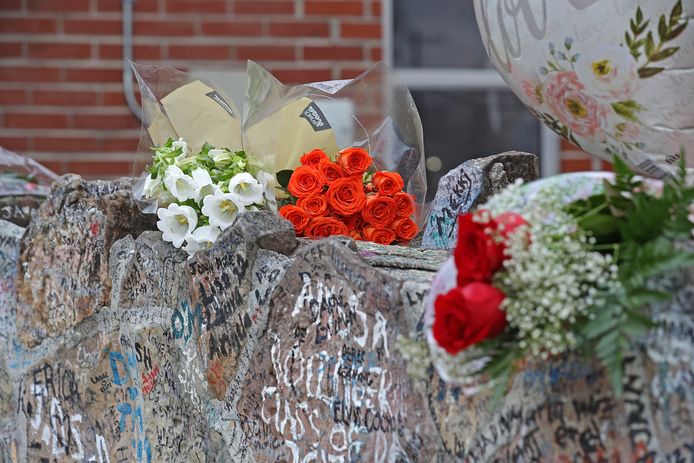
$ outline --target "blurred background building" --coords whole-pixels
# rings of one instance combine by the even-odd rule
[[[490,67],[478,33],[471,1],[459,0],[0,0],[0,145],[37,159],[58,173],[70,172],[105,178],[130,174],[141,123],[134,113],[139,100],[129,69],[123,70],[123,49],[132,46],[132,59],[145,63],[164,63],[218,82],[241,104],[246,59],[258,60],[286,84],[355,77],[378,60],[385,60],[399,71],[411,90],[422,117],[431,185],[438,181],[439,176],[465,159],[512,149],[541,153],[543,174],[603,168],[602,163],[578,151],[549,132],[525,110]]]

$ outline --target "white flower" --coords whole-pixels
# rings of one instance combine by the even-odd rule
[[[214,184],[209,173],[206,169],[200,167],[193,170],[191,174],[193,181],[194,179],[196,196],[195,198],[198,203],[206,196],[216,194],[220,187]]]
[[[162,176],[158,175],[156,179],[152,179],[151,174],[148,174],[145,180],[143,191],[143,196],[146,198],[156,198],[162,191]]]
[[[275,211],[277,210],[277,205],[275,193],[275,176],[271,174],[264,171],[259,171],[257,175],[258,182],[263,186],[265,198],[267,201],[270,208]]]
[[[167,166],[164,177],[164,183],[169,192],[179,201],[184,201],[196,198],[195,181],[189,176],[184,174],[180,168],[175,165]]]
[[[166,208],[162,208],[158,209],[157,214],[160,220],[157,223],[157,228],[163,233],[162,237],[164,241],[171,242],[175,247],[180,248],[186,236],[192,232],[197,225],[198,217],[194,209],[188,206],[183,206],[173,203]]]
[[[229,182],[229,191],[236,201],[244,206],[263,202],[263,194],[264,188],[250,173],[244,172],[235,175]]]
[[[229,193],[223,193],[220,191],[214,195],[206,196],[203,201],[202,213],[209,218],[209,222],[211,226],[220,228],[223,230],[231,226],[239,213],[244,211],[244,205],[237,202],[235,196]]]
[[[188,153],[188,147],[187,143],[183,138],[179,138],[178,140],[172,142],[171,150],[175,150],[181,147],[182,153],[176,157],[176,161],[179,161],[187,157]]]
[[[580,55],[576,65],[576,73],[580,81],[585,87],[585,92],[596,97],[605,98],[613,100],[628,100],[637,90],[639,80],[637,63],[627,48],[614,45],[599,45]]]
[[[186,245],[183,249],[191,256],[199,250],[208,249],[214,244],[221,232],[220,227],[206,225],[198,228],[190,234],[185,237]]]

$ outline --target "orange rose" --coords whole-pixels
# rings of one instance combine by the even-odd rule
[[[314,167],[318,165],[321,160],[329,160],[328,156],[323,150],[319,149],[315,149],[306,153],[301,156],[300,161],[303,166],[309,166]]]
[[[344,223],[337,219],[330,217],[315,217],[310,220],[310,223],[306,231],[306,236],[315,238],[332,236],[337,235],[349,236],[349,232]]]
[[[323,216],[327,214],[328,208],[328,202],[326,197],[322,194],[316,194],[309,196],[298,199],[296,205],[302,209],[311,216]]]
[[[342,168],[346,175],[362,175],[371,165],[373,161],[371,157],[366,150],[359,148],[349,148],[338,152],[338,157],[337,162]]]
[[[328,160],[321,160],[317,166],[318,170],[326,184],[330,185],[336,180],[343,178],[343,171],[339,165]]]
[[[396,217],[396,213],[395,202],[392,198],[375,194],[369,194],[366,198],[365,204],[362,210],[362,216],[366,222],[371,225],[382,228],[387,227]]]
[[[342,221],[350,232],[359,228],[361,228],[361,221],[359,216],[357,214],[349,216],[341,216],[337,218]]]
[[[363,209],[366,197],[363,187],[363,183],[359,177],[348,177],[336,180],[330,186],[327,192],[328,203],[334,212],[340,215],[347,216],[352,215]]]
[[[394,221],[391,226],[399,239],[403,240],[408,241],[412,239],[416,236],[419,231],[417,224],[409,218],[403,218]]]
[[[310,167],[303,166],[297,168],[291,175],[288,186],[288,191],[294,196],[298,198],[309,196],[322,191],[324,186],[324,182],[322,177],[317,170]]]
[[[292,223],[294,227],[297,234],[300,235],[306,228],[309,224],[311,217],[302,209],[294,205],[286,205],[279,209],[279,214],[287,220]]]
[[[404,182],[400,174],[394,172],[380,171],[373,175],[372,182],[376,190],[381,194],[387,196],[394,196],[396,193],[401,192],[404,186]]]
[[[393,197],[395,201],[396,213],[397,217],[409,217],[413,215],[416,208],[415,203],[414,196],[403,192],[397,192]]]
[[[392,243],[396,239],[396,235],[394,231],[390,229],[386,228],[376,227],[370,226],[366,226],[363,231],[363,234],[367,241],[371,241],[378,244],[388,245]]]

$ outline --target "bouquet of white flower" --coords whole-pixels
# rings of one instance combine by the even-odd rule
[[[184,249],[191,256],[198,250],[208,248],[214,243],[221,232],[233,224],[238,214],[251,210],[267,209],[276,210],[274,190],[274,176],[262,170],[261,165],[242,151],[233,152],[224,148],[216,148],[205,142],[198,154],[190,154],[187,142],[181,138],[177,140],[170,139],[162,146],[153,148],[153,161],[143,187],[142,199],[157,202],[158,227],[164,240],[172,243],[175,247]]]

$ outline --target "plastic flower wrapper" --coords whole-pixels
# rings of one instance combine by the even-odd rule
[[[293,171],[301,165],[300,158],[317,148],[326,153],[332,162],[337,160],[338,152],[351,148],[362,148],[372,156],[375,170],[399,173],[404,182],[404,191],[415,197],[416,209],[415,220],[421,228],[424,219],[423,206],[427,189],[422,127],[416,107],[408,89],[392,70],[380,62],[354,79],[310,83],[302,85],[288,86],[282,84],[257,63],[248,62],[247,85],[242,129],[244,149],[251,154],[262,153],[263,161],[277,172]]]
[[[32,159],[18,154],[0,147],[0,196],[33,196],[44,197],[48,195],[52,182],[58,178],[58,175]]]

